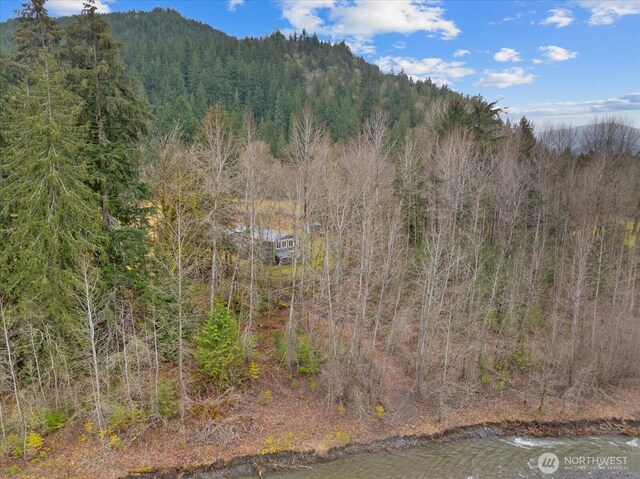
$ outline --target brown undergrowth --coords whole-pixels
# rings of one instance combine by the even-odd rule
[[[569,403],[553,396],[546,398],[543,412],[538,411],[538,402],[525,385],[514,382],[510,387],[500,391],[479,389],[452,402],[443,415],[435,401],[426,400],[411,389],[411,381],[399,366],[390,364],[379,388],[380,405],[364,416],[347,405],[332,404],[327,401],[325,392],[302,375],[291,376],[280,364],[274,351],[273,332],[283,329],[281,314],[260,319],[261,347],[255,362],[257,373],[254,379],[248,379],[243,387],[217,396],[203,387],[191,396],[184,419],[175,419],[166,423],[147,421],[117,435],[117,440],[88,431],[86,422],[78,419],[61,429],[44,437],[40,455],[30,459],[3,459],[0,465],[1,477],[64,479],[104,478],[111,479],[141,475],[147,477],[178,477],[179,473],[195,471],[215,465],[220,468],[233,458],[248,457],[253,466],[279,460],[279,455],[289,451],[300,452],[304,461],[310,462],[330,456],[339,450],[356,452],[365,447],[395,447],[390,438],[423,438],[475,425],[502,424],[502,431],[533,435],[577,434],[580,430],[557,427],[569,421],[583,421],[607,418],[640,419],[640,383],[631,382],[606,390],[599,390],[590,396],[575,398]],[[638,434],[637,422],[635,428],[619,433]],[[282,460],[291,460],[285,453]]]

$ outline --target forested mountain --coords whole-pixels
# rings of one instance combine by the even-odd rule
[[[150,12],[111,13],[105,16],[114,38],[123,43],[121,58],[127,66],[127,72],[141,81],[156,118],[155,126],[164,132],[179,118],[187,135],[193,134],[208,107],[219,101],[232,116],[239,126],[246,112],[250,111],[260,126],[260,134],[269,144],[273,154],[280,154],[282,146],[288,141],[293,116],[306,104],[328,129],[335,142],[353,137],[361,124],[377,108],[388,110],[392,131],[398,139],[420,120],[416,105],[438,97],[459,96],[446,87],[438,87],[428,80],[414,82],[403,73],[383,74],[377,67],[354,55],[344,43],[332,45],[306,33],[286,37],[278,31],[265,38],[237,39],[202,23],[184,18],[174,10],[157,8]],[[12,52],[16,47],[10,42],[18,22],[12,19],[1,26],[0,45],[5,52]],[[57,20],[63,26],[69,25],[72,19],[68,17]]]

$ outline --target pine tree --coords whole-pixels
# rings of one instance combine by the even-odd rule
[[[45,7],[46,0],[31,0],[23,4],[23,9],[20,13],[20,26],[13,39],[18,47],[17,61],[25,65],[29,65],[37,61],[39,57],[39,52],[44,48],[50,51],[52,47],[58,44],[61,38],[62,33],[55,20],[50,17]]]
[[[519,140],[519,159],[522,161],[530,161],[536,145],[536,139],[534,133],[534,127],[531,121],[530,121],[523,115],[516,128],[516,132]]]
[[[103,229],[107,234],[108,267],[104,270],[111,284],[119,284],[129,287],[140,287],[144,281],[145,261],[145,211],[140,204],[147,194],[138,174],[138,155],[136,144],[146,131],[149,118],[148,106],[136,93],[136,81],[125,74],[125,66],[118,58],[121,45],[110,36],[108,25],[101,15],[97,14],[95,0],[87,0],[81,15],[67,29],[67,41],[61,56],[72,66],[68,75],[69,85],[84,102],[77,121],[89,125],[89,145],[84,152],[89,159],[89,184],[100,197]]]
[[[2,207],[1,214],[8,219],[6,235],[0,249],[0,266],[8,295],[15,302],[42,313],[47,319],[57,323],[69,317],[74,305],[70,292],[78,258],[94,253],[99,240],[99,220],[97,198],[87,185],[88,176],[86,167],[80,154],[85,145],[85,128],[77,125],[81,110],[81,101],[65,88],[64,77],[55,59],[45,46],[31,58],[34,62],[27,76],[21,80],[19,86],[10,89],[5,128],[6,147],[3,151],[2,169],[6,174],[0,200]]]
[[[196,336],[195,341],[196,346],[195,353],[196,360],[202,372],[211,379],[215,381],[218,388],[224,390],[231,386],[241,378],[243,357],[242,350],[239,340],[239,332],[237,324],[224,305],[216,303],[208,320],[202,327],[200,334]]]

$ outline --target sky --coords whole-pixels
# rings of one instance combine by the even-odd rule
[[[157,6],[173,8],[186,17],[198,20],[236,37],[264,36],[278,29],[286,34],[305,30],[331,42],[346,41],[354,53],[377,65],[385,72],[403,70],[416,80],[428,78],[465,94],[480,94],[489,101],[498,101],[512,119],[517,120],[524,114],[538,126],[560,123],[578,125],[589,123],[594,116],[613,115],[625,117],[636,127],[640,127],[640,0],[502,1],[364,0],[96,0],[101,11],[150,10]],[[79,13],[84,0],[48,0],[47,7],[54,17]],[[11,18],[24,0],[0,0],[0,20]]]

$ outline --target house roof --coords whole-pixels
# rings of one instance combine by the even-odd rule
[[[252,235],[254,239],[259,239],[263,241],[274,242],[282,239],[294,237],[292,234],[288,233],[267,228],[254,228]],[[248,228],[244,226],[239,226],[234,228],[233,232],[239,235],[243,235],[247,233]]]

